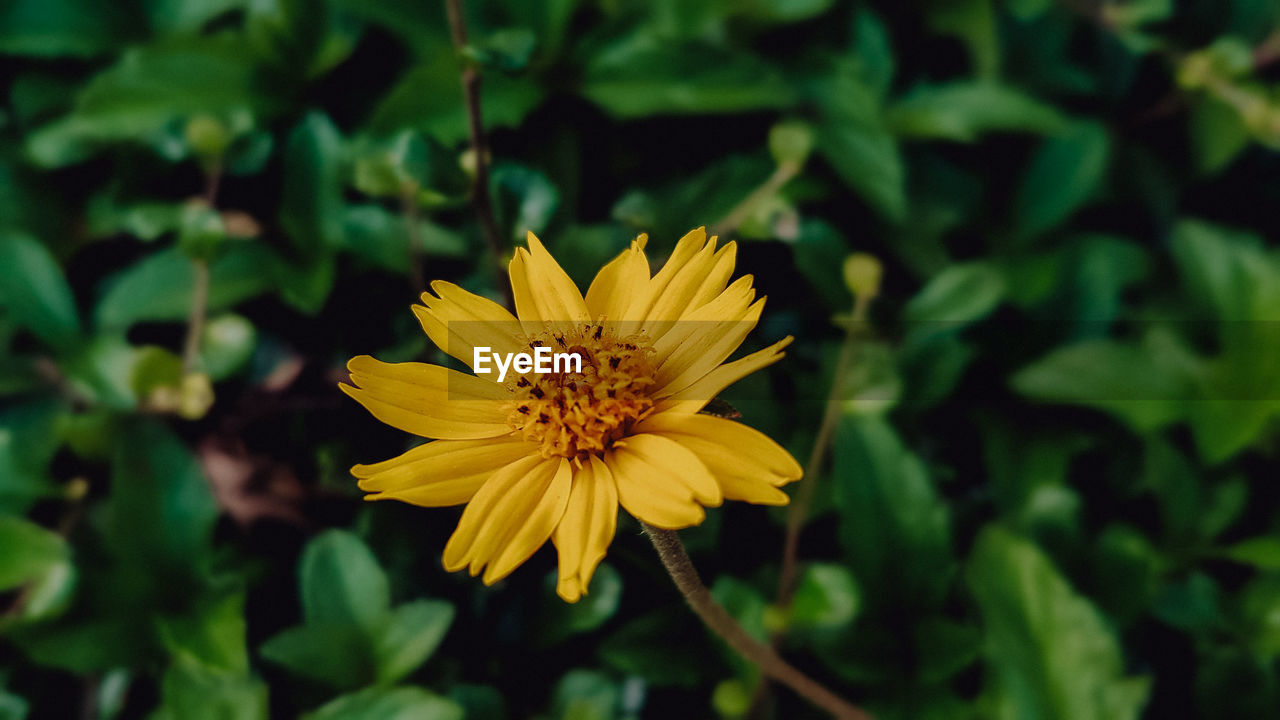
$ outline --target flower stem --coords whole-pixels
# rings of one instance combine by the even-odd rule
[[[512,307],[511,291],[502,270],[503,245],[494,214],[489,187],[489,149],[483,126],[483,118],[481,106],[481,74],[473,61],[463,58],[461,82],[465,98],[470,141],[475,157],[475,174],[471,200],[475,212],[485,237],[495,278],[496,290],[501,293],[506,305]],[[444,0],[454,47],[460,55],[465,51],[468,41],[466,21],[462,6],[462,0]]]
[[[745,631],[713,597],[701,580],[676,532],[656,528],[642,522],[643,529],[649,537],[666,569],[692,609],[708,627],[740,654],[757,665],[765,675],[789,687],[803,697],[841,720],[871,720],[868,713],[844,700],[782,659],[772,647],[758,641]]]

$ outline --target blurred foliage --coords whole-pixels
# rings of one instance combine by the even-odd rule
[[[759,674],[703,630],[675,594],[633,521],[626,518],[588,597],[572,607],[556,599],[550,549],[494,588],[442,571],[438,558],[458,512],[362,503],[346,468],[404,451],[407,441],[335,392],[348,356],[440,360],[408,314],[417,272],[500,297],[469,201],[474,172],[459,74],[465,62],[483,74],[483,119],[492,139],[491,191],[504,244],[538,231],[580,284],[641,230],[659,259],[684,230],[703,224],[741,240],[740,265],[771,298],[755,343],[796,335],[787,360],[725,392],[744,419],[805,456],[829,401],[839,405],[832,460],[804,481],[818,484],[795,601],[775,604],[786,510],[726,506],[684,537],[715,594],[757,638],[775,637],[795,664],[883,718],[1263,718],[1280,708],[1280,443],[1280,256],[1276,149],[1280,147],[1280,4],[1273,0],[914,0],[907,2],[812,0],[486,0],[466,4],[471,45],[454,51],[442,4],[415,0],[8,0],[0,11],[0,561],[0,718],[432,719],[706,717],[819,717],[789,692],[758,693]],[[854,293],[880,288],[835,396],[828,398]],[[207,281],[206,323],[189,339],[187,320]],[[856,251],[880,258],[884,278],[869,276]]]

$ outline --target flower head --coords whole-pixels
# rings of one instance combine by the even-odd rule
[[[572,603],[584,593],[615,532],[619,504],[642,522],[673,530],[701,523],[705,511],[727,499],[782,506],[789,498],[777,488],[800,477],[802,471],[791,455],[763,434],[737,422],[699,412],[727,385],[780,359],[791,338],[731,362],[726,362],[758,322],[765,299],[756,299],[750,275],[731,282],[737,246],[731,242],[720,247],[699,228],[681,239],[661,271],[651,276],[643,235],[599,272],[584,296],[532,232],[526,249],[518,249],[509,267],[516,314],[450,283],[436,281],[413,310],[431,341],[472,369],[474,374],[422,363],[387,364],[365,355],[349,361],[352,384],[340,387],[384,423],[433,440],[388,461],[351,468],[370,500],[393,499],[423,506],[467,505],[457,528],[444,549],[443,562],[449,572],[466,568],[489,585],[506,576],[551,538],[559,554],[558,594]]]

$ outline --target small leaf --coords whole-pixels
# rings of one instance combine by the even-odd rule
[[[375,681],[377,663],[365,631],[354,624],[323,623],[295,626],[270,638],[258,649],[263,658],[284,667],[297,676],[321,682],[340,689],[354,689]]]
[[[1268,571],[1280,570],[1280,537],[1272,536],[1259,536],[1242,541],[1224,549],[1222,553],[1224,557]]]
[[[346,531],[334,529],[319,535],[307,545],[299,565],[303,612],[308,625],[353,623],[369,632],[374,632],[390,608],[388,579],[372,553],[358,537]]]
[[[1095,195],[1103,181],[1108,168],[1111,145],[1110,137],[1102,125],[1090,122],[1076,124],[1064,134],[1046,139],[1031,159],[1014,203],[1014,222],[1021,237],[1030,238],[1040,235],[1058,226]]]
[[[823,629],[843,626],[851,623],[859,610],[861,594],[852,574],[845,566],[827,563],[811,563],[805,570],[796,589],[792,603],[791,626],[809,629]]]
[[[0,285],[0,305],[7,308],[17,322],[45,341],[56,347],[65,347],[77,342],[80,330],[79,319],[71,289],[56,261],[44,245],[28,235],[12,232],[0,232],[0,268],[4,268],[5,280]]]
[[[281,226],[300,252],[313,253],[322,248],[337,248],[342,242],[344,208],[342,194],[344,163],[343,137],[331,120],[322,113],[312,112],[302,119],[289,134],[284,150],[285,170],[279,217]]]
[[[464,715],[463,708],[452,700],[416,687],[405,687],[393,689],[371,688],[337,698],[315,711],[303,716],[304,720],[463,720]]]
[[[401,680],[422,665],[436,650],[451,625],[455,614],[453,606],[447,602],[421,600],[399,606],[386,617],[383,624],[374,634],[374,654],[378,665],[377,674],[379,683],[389,685]]]
[[[0,555],[0,592],[15,588],[35,579],[49,571],[56,565],[66,562],[70,556],[70,550],[65,540],[60,536],[24,519],[0,515],[0,547],[5,549]]]
[[[888,122],[894,133],[905,138],[937,139],[973,143],[980,135],[991,132],[1014,132],[1051,133],[1063,129],[1065,119],[1056,109],[1011,87],[990,82],[958,82],[945,85],[919,85],[890,107],[887,114]]]
[[[268,694],[266,684],[240,675],[228,674],[206,668],[193,661],[180,659],[165,672],[161,689],[162,703],[156,715],[165,720],[266,720],[268,716]]]
[[[608,564],[601,564],[597,568],[589,586],[589,592],[574,603],[566,603],[555,594],[557,571],[550,572],[544,582],[544,600],[537,631],[541,642],[547,645],[554,645],[573,635],[589,632],[600,627],[616,614],[622,594],[622,580],[620,574]]]

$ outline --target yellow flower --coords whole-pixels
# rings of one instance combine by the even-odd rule
[[[388,461],[351,468],[370,500],[393,499],[428,507],[468,504],[442,555],[447,571],[468,570],[489,585],[509,574],[551,538],[559,553],[558,595],[573,603],[584,593],[615,532],[619,504],[635,517],[657,528],[678,529],[696,525],[725,499],[780,506],[789,501],[779,487],[802,476],[801,469],[789,453],[765,435],[740,423],[699,412],[729,384],[780,359],[791,337],[732,362],[725,362],[757,324],[765,299],[756,299],[750,275],[729,283],[737,252],[732,241],[721,247],[700,228],[683,237],[662,269],[651,277],[643,235],[599,272],[584,297],[533,233],[508,266],[517,314],[450,283],[436,281],[413,310],[430,339],[477,374],[421,363],[386,364],[369,356],[356,356],[348,364],[353,384],[340,387],[384,423],[433,440]],[[580,366],[558,365],[559,372],[517,372],[518,354],[535,355],[540,347],[579,357]],[[508,372],[499,380],[502,357],[507,357]]]

